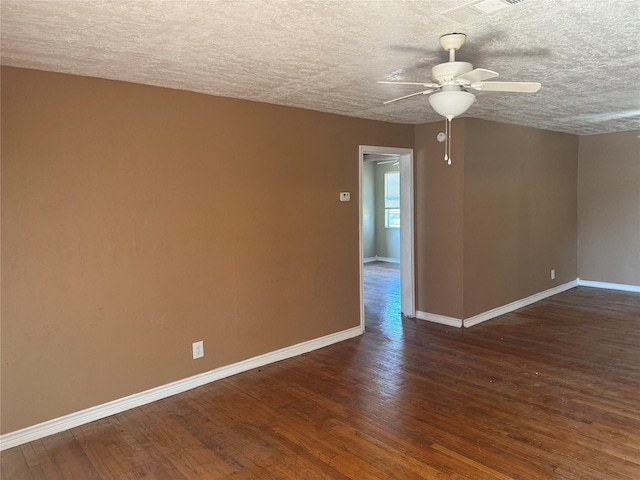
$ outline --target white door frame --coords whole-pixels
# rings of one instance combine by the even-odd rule
[[[363,200],[362,196],[363,164],[365,154],[391,154],[400,156],[400,199],[401,221],[400,231],[401,273],[401,310],[403,315],[410,318],[415,317],[415,287],[414,264],[414,192],[413,169],[413,149],[390,147],[371,146],[361,145],[359,149],[359,242],[360,288],[360,323],[363,333],[365,328],[364,295],[364,278],[363,265],[364,261],[363,242]]]

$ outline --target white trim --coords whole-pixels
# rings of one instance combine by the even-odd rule
[[[364,290],[364,256],[363,213],[364,204],[363,199],[363,177],[364,155],[364,149],[362,145],[359,147],[358,166],[358,229],[359,273],[359,290],[360,300],[359,305],[360,327],[364,332],[365,326]]]
[[[630,292],[640,292],[640,286],[603,282],[583,280],[579,278],[577,280],[577,285],[580,286],[608,289],[625,291]]]
[[[416,311],[416,318],[423,320],[446,325],[459,328],[463,328],[463,321],[460,319],[445,316],[421,311]]]
[[[414,227],[415,220],[414,215],[414,195],[413,150],[409,150],[400,154],[400,206],[401,214],[400,237],[400,259],[401,269],[400,273],[401,303],[401,309],[403,316],[411,318],[415,317],[415,274]]]
[[[230,376],[305,353],[361,335],[363,331],[362,327],[358,326],[261,355],[230,365],[222,367],[148,390],[100,405],[92,407],[0,436],[0,451],[17,446],[97,420],[183,392]]]
[[[549,297],[563,292],[577,286],[583,286],[618,290],[632,292],[640,292],[640,286],[581,280],[577,279],[530,296],[528,297],[468,318],[462,320],[454,318],[420,311],[416,312],[416,318],[424,320],[456,327],[463,327],[467,328],[499,316],[529,305]]]
[[[399,258],[395,258],[387,257],[376,256],[375,258],[377,261],[400,264],[401,262]]]
[[[566,283],[513,302],[508,304],[468,318],[463,320],[463,327],[470,327],[504,314],[508,313],[546,298],[560,293],[575,287],[577,284],[577,279]]]
[[[401,263],[399,258],[384,257],[378,256],[377,255],[373,257],[367,257],[363,259],[363,263],[370,263],[376,261],[386,262],[391,263],[395,263],[399,264]]]

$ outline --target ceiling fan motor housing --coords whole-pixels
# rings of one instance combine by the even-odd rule
[[[474,69],[472,63],[455,61],[453,62],[448,62],[437,65],[432,68],[432,77],[433,81],[441,84],[446,83],[453,82],[455,77],[471,71]]]
[[[447,51],[460,49],[466,40],[466,34],[462,33],[449,33],[443,35],[439,38],[439,42],[442,48]]]

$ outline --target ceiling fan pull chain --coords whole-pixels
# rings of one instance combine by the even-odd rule
[[[451,120],[453,119],[448,116],[446,118],[445,135],[446,133],[445,152],[445,161],[449,165],[451,165]]]
[[[449,141],[448,126],[449,128],[448,120],[445,119],[445,148],[444,161],[447,162],[449,161],[448,152],[448,145]]]

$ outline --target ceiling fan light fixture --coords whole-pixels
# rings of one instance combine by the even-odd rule
[[[475,102],[475,96],[471,93],[463,91],[442,91],[432,94],[428,99],[430,104],[437,113],[447,118],[452,118],[463,114]]]

